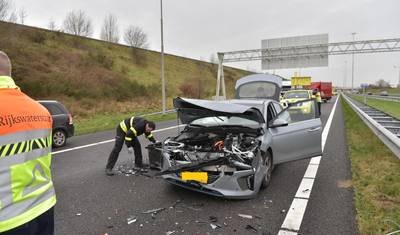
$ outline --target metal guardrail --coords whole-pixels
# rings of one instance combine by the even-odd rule
[[[400,121],[393,117],[385,113],[363,104],[359,102],[355,101],[343,94],[342,94],[344,98],[350,105],[353,109],[382,142],[400,159]]]

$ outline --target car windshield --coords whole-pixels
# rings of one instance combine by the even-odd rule
[[[284,99],[288,99],[303,98],[307,98],[305,99],[309,98],[309,94],[308,91],[300,91],[296,92],[289,92],[285,93],[284,98]]]
[[[255,121],[244,118],[232,116],[233,117],[223,116],[214,116],[212,117],[205,117],[197,119],[191,122],[190,125],[201,126],[207,127],[216,126],[243,126],[253,128],[259,128],[261,124]]]

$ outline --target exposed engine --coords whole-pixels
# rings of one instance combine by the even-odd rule
[[[236,129],[221,128],[201,129],[196,129],[186,130],[176,137],[167,139],[163,145],[163,150],[169,153],[171,163],[177,170],[186,168],[208,171],[217,171],[232,172],[238,170],[245,170],[252,169],[252,161],[259,148],[261,141],[258,139],[259,133],[245,133]]]

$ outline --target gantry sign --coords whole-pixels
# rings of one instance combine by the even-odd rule
[[[400,51],[400,38],[396,38],[392,39],[370,40],[360,41],[342,42],[334,43],[293,46],[274,48],[247,50],[224,52],[218,52],[219,65],[217,78],[216,97],[220,97],[220,91],[222,86],[222,96],[226,98],[225,84],[224,79],[223,66],[223,62],[257,61],[255,60],[270,61],[297,59],[305,59],[318,56],[322,57],[326,57],[330,55],[360,54],[367,53],[392,52],[396,52]],[[322,50],[319,48],[327,47],[327,50]]]

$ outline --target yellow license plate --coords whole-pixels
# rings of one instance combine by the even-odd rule
[[[181,175],[181,179],[187,181],[196,181],[201,183],[205,183],[205,185],[208,181],[208,176],[207,172],[182,172]]]

